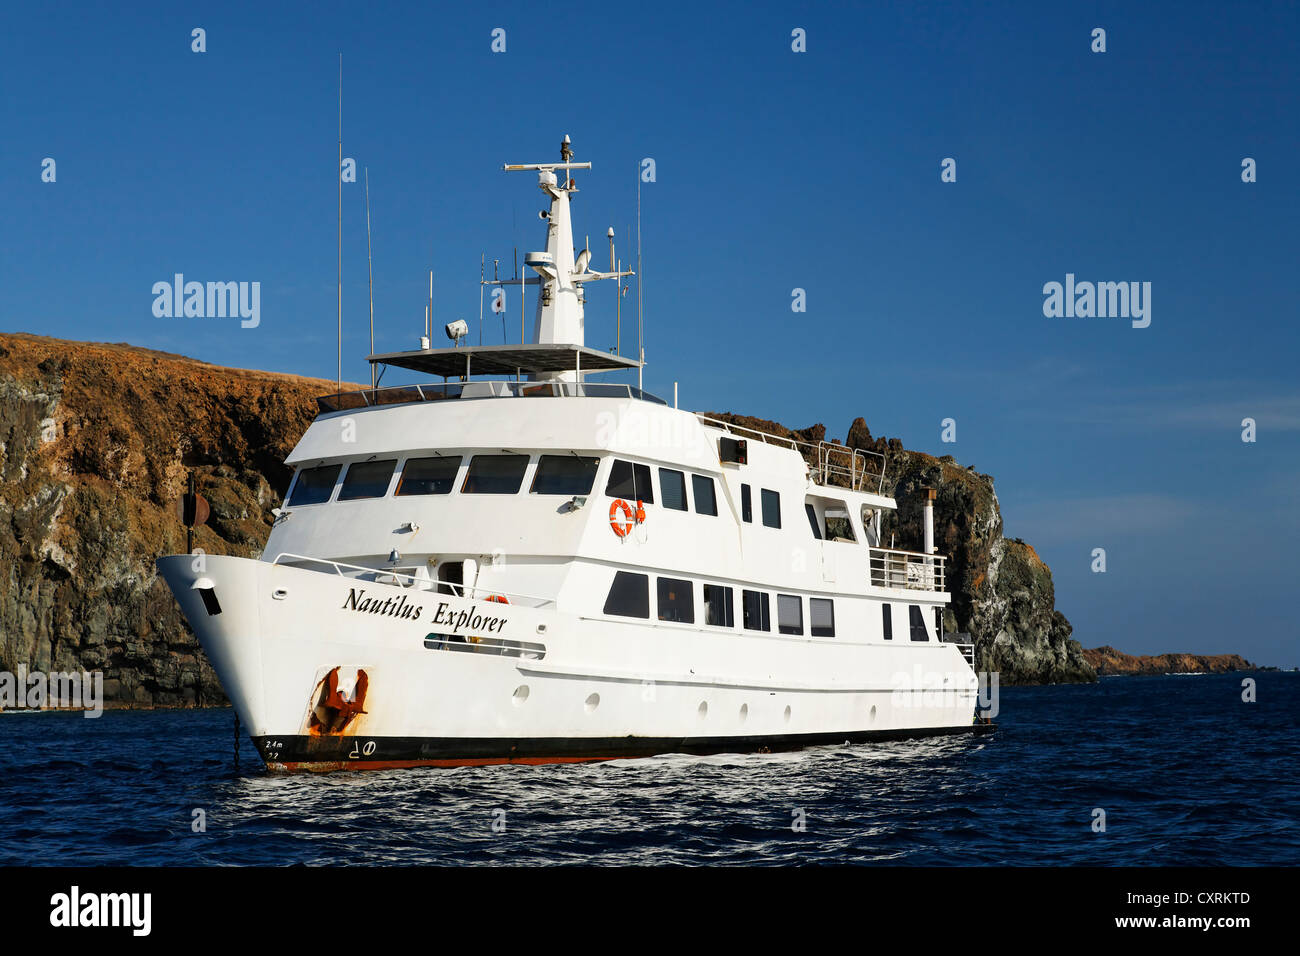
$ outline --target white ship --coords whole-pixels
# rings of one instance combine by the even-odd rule
[[[975,716],[977,686],[972,647],[942,638],[945,559],[934,553],[931,506],[921,552],[881,547],[881,515],[896,503],[883,493],[883,460],[827,442],[807,446],[675,408],[631,385],[593,382],[603,372],[640,369],[643,361],[583,345],[586,284],[633,273],[591,271],[588,250],[575,255],[570,213],[576,169],[566,137],[561,162],[504,167],[534,172],[547,199],[545,251],[526,254],[536,301],[533,342],[515,345],[463,346],[370,355],[370,363],[432,375],[431,383],[330,395],[287,461],[296,472],[261,559],[173,554],[157,562],[268,768],[287,771],[600,760],[653,754],[746,752],[988,730]]]

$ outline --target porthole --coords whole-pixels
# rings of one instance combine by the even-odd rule
[[[702,719],[706,717],[708,713],[708,705],[707,701],[702,701],[697,709],[698,716]]]
[[[600,701],[600,695],[597,693],[593,693],[587,697],[584,706],[585,712],[589,714],[595,711],[599,705]]]
[[[787,705],[784,710],[784,719],[786,723],[790,723],[792,712],[791,706]]]
[[[747,719],[749,710],[747,703],[741,705],[739,712],[739,718],[742,723]]]
[[[515,689],[512,697],[512,701],[515,706],[521,706],[525,703],[529,696],[530,691],[528,685],[521,685]]]

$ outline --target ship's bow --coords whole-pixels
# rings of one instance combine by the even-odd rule
[[[260,619],[260,608],[266,564],[246,558],[203,555],[172,555],[158,559],[157,568],[176,598],[245,727],[254,737],[268,732]]]

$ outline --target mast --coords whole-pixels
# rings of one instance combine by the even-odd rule
[[[366,215],[367,235],[368,269],[370,323],[370,354],[374,354],[374,320],[373,297],[373,265],[371,239],[371,228],[368,183],[368,165],[365,170]],[[371,363],[372,393],[376,387],[376,373],[375,364]]]
[[[505,171],[535,171],[538,176],[538,186],[549,198],[550,210],[541,214],[547,225],[545,250],[525,252],[523,264],[537,275],[526,280],[522,271],[516,273],[521,295],[521,311],[526,284],[538,286],[533,338],[535,344],[585,345],[584,284],[590,281],[634,275],[632,271],[623,271],[612,263],[610,273],[590,270],[590,249],[575,259],[570,206],[571,197],[578,189],[570,171],[591,168],[591,163],[575,163],[569,137],[565,136],[561,145],[561,162],[503,165]],[[575,369],[538,375],[539,380],[577,382],[582,378],[575,361]],[[525,341],[521,328],[521,344]],[[503,284],[495,280],[491,284]]]
[[[341,207],[342,161],[341,139],[342,135],[342,53],[339,57],[338,114],[338,163],[336,170],[338,197],[338,343],[337,390],[341,394],[342,296],[341,298],[341,256],[342,242],[341,238],[342,218]]]
[[[636,205],[637,227],[637,254],[636,271],[638,279],[637,284],[637,318],[638,340],[638,389],[643,389],[643,370],[645,354],[643,332],[643,303],[642,288],[643,284],[641,254],[641,202],[640,198],[641,172],[638,164],[637,181],[637,201]]]

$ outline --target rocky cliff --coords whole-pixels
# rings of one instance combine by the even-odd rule
[[[1098,648],[1085,650],[1084,654],[1099,676],[1126,675],[1155,675],[1189,673],[1221,673],[1239,671],[1255,670],[1256,666],[1236,654],[1214,655],[1197,655],[1178,653],[1149,656],[1136,656],[1121,652],[1110,646],[1103,646]]]
[[[269,512],[287,487],[291,472],[281,463],[316,413],[315,397],[332,391],[333,381],[217,367],[191,359],[127,346],[71,342],[21,334],[0,334],[0,670],[103,671],[107,706],[188,706],[225,703],[219,684],[153,565],[156,556],[185,550],[185,531],[173,509],[191,469],[212,509],[209,523],[196,531],[194,546],[212,554],[257,555],[269,530]],[[949,578],[954,601],[947,628],[974,634],[980,670],[1000,670],[1003,682],[1088,680],[1094,677],[1054,600],[1051,573],[1027,544],[1001,537],[1001,520],[991,479],[951,461],[904,450],[898,440],[873,439],[861,418],[849,430],[847,443],[886,455],[889,478],[886,488],[900,503],[883,532],[908,548],[919,544],[923,487],[938,488],[936,545],[952,558]],[[738,422],[782,434],[821,439],[822,425],[795,434],[774,423],[736,417]]]
[[[269,532],[268,512],[286,488],[291,472],[281,463],[315,414],[314,397],[333,390],[334,382],[216,367],[190,359],[126,346],[78,343],[25,335],[0,333],[0,670],[13,672],[20,663],[39,671],[103,670],[108,706],[183,706],[225,702],[220,686],[153,563],[158,555],[185,551],[186,531],[171,509],[193,467],[212,510],[208,526],[196,529],[194,546],[213,554],[256,555]]]
[[[1002,684],[1095,681],[1096,676],[1079,643],[1071,638],[1071,624],[1055,606],[1051,572],[1032,547],[1019,539],[1004,539],[999,505],[991,477],[958,465],[950,455],[940,458],[904,449],[899,439],[874,438],[862,417],[851,423],[843,445],[883,456],[885,469],[884,493],[895,498],[899,509],[884,516],[882,543],[919,551],[923,541],[922,522],[926,488],[935,488],[935,544],[939,553],[949,556],[948,587],[954,598],[945,620],[945,630],[970,633],[976,646],[976,670],[999,672]],[[724,413],[709,414],[769,434],[815,443],[827,438],[823,424],[794,431],[771,421]]]

